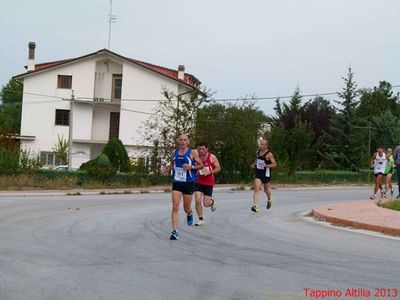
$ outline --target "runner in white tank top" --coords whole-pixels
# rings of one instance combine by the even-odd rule
[[[378,191],[378,188],[381,192],[381,200],[384,196],[384,193],[382,187],[382,178],[387,164],[387,160],[386,155],[382,146],[379,146],[377,152],[373,154],[372,158],[371,159],[371,168],[372,166],[374,170],[375,180],[375,184],[373,193],[370,198],[371,200],[375,200],[375,196]]]

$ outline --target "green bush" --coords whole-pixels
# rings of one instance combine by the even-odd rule
[[[14,150],[4,148],[0,148],[0,173],[5,174],[12,174],[16,172],[18,170],[19,166],[19,152]]]
[[[118,170],[122,172],[129,172],[131,169],[130,160],[126,150],[122,143],[119,139],[110,139],[102,152],[109,158],[111,165],[113,165],[114,166],[116,170]]]
[[[109,160],[106,154],[105,155],[104,153],[99,155],[96,159],[91,160],[81,165],[81,166],[79,170],[84,171],[86,172],[87,176],[88,177],[92,179],[100,181],[104,183],[112,176],[116,173],[116,172],[115,168],[111,165]],[[83,182],[87,181],[87,179],[83,177],[81,177],[79,181],[79,182]]]
[[[110,161],[107,155],[103,153],[99,155],[96,159],[97,166],[102,167],[109,167],[110,165]]]

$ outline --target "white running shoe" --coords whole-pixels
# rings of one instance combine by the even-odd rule
[[[204,220],[200,220],[194,225],[197,226],[204,226],[205,224]]]

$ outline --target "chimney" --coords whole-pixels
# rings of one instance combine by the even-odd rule
[[[183,65],[179,65],[178,68],[178,79],[184,80],[185,68],[185,66]]]
[[[35,49],[36,45],[35,42],[29,42],[28,46],[29,48],[28,66],[27,71],[35,71]]]

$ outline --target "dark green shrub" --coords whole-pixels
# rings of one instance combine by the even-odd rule
[[[131,169],[130,160],[126,150],[122,143],[119,139],[111,139],[104,148],[103,153],[106,154],[110,161],[111,165],[113,165],[114,166],[116,170],[118,170],[122,172],[129,172]]]
[[[110,164],[110,160],[106,154],[102,153],[96,158],[89,161],[85,163],[80,166],[79,170],[86,171],[87,176],[92,179],[100,181],[104,183],[110,180],[109,178],[116,174],[116,168]],[[78,182],[83,182],[87,180],[83,175]]]
[[[96,158],[97,166],[102,167],[109,167],[110,165],[110,161],[107,155],[103,153],[101,154]]]
[[[19,152],[10,149],[0,148],[0,173],[5,174],[10,174],[15,173],[19,166]]]

